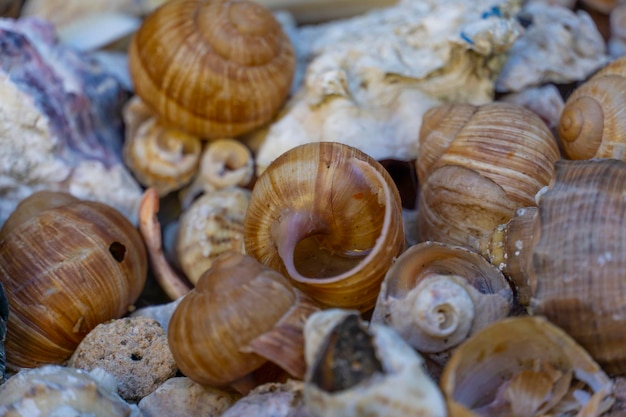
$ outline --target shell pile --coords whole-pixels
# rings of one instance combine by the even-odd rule
[[[626,62],[624,5],[617,1],[463,0],[146,0],[0,1],[0,136],[0,415],[157,416],[173,415],[320,417],[332,416],[525,417],[613,417],[626,415],[626,410],[626,279]],[[68,360],[76,350],[103,363],[109,360],[88,343],[100,324],[136,322],[127,316],[145,316],[168,335],[160,346],[175,362],[179,374],[158,385],[155,373],[135,372],[132,379],[151,388],[144,398],[124,395],[127,383],[97,367],[89,373]],[[121,363],[148,364],[150,339],[129,323],[114,335]]]

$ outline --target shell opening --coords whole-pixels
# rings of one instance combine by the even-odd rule
[[[389,308],[392,324],[409,344],[419,351],[426,352],[441,352],[457,345],[466,339],[471,329],[475,314],[474,302],[466,288],[464,279],[455,275],[431,275],[423,280],[402,299],[389,299]]]

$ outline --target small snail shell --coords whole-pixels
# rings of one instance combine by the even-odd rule
[[[512,218],[516,208],[534,205],[535,194],[550,181],[554,174],[553,164],[559,157],[559,151],[554,137],[543,121],[538,116],[521,106],[510,103],[496,102],[480,106],[452,104],[435,107],[425,113],[420,134],[420,149],[416,167],[421,187],[418,211],[418,226],[420,241],[431,240],[472,247],[496,227]]]
[[[447,399],[450,417],[507,416],[525,416],[534,417],[554,415],[600,416],[610,408],[614,400],[611,380],[585,350],[566,333],[543,318],[526,316],[507,318],[491,324],[467,340],[454,351],[441,377],[440,385]]]
[[[501,319],[509,315],[513,305],[513,292],[508,282],[502,273],[479,254],[462,247],[434,242],[424,242],[410,247],[400,255],[388,271],[383,282],[371,322],[389,324],[414,348],[422,354],[446,352],[458,345],[472,334],[494,321]]]
[[[255,183],[244,223],[244,236],[246,253],[291,278],[295,285],[324,305],[357,309],[364,311],[373,308],[384,275],[394,259],[404,248],[404,235],[400,197],[394,182],[382,165],[358,149],[335,142],[319,142],[298,146],[284,153],[268,167]]]
[[[9,368],[34,367],[49,363],[60,363],[68,359],[85,335],[100,323],[122,316],[136,300],[143,289],[147,272],[147,257],[141,236],[132,224],[118,211],[104,204],[79,200],[68,194],[46,191],[40,191],[23,200],[6,222],[0,232],[0,280],[4,286],[9,300],[10,311],[6,342],[7,364]]]
[[[136,95],[126,105],[123,112],[126,129],[123,151],[124,161],[133,174],[142,185],[156,188],[160,196],[164,196],[170,192],[179,189],[190,181],[197,172],[202,148],[201,140],[197,137],[189,135],[177,129],[163,125]]]
[[[213,262],[220,254],[230,250],[244,252],[243,223],[250,196],[250,190],[234,187],[216,191],[206,194],[195,200],[191,207],[181,214],[178,229],[175,245],[178,263],[188,279],[195,284],[203,273],[210,268]]]
[[[195,288],[184,297],[172,315],[168,330],[169,345],[181,372],[198,383],[215,386],[231,385],[246,392],[244,381],[249,374],[269,360],[277,364],[294,376],[302,378],[304,374],[304,344],[302,331],[306,318],[318,308],[303,294],[292,286],[287,278],[259,263],[253,258],[237,252],[226,252],[216,259],[211,267],[200,279]]]
[[[330,309],[312,314],[306,323],[305,331],[307,370],[304,388],[304,402],[313,417],[358,417],[362,416],[383,417],[418,416],[441,417],[448,415],[442,393],[423,367],[423,360],[393,329],[385,325],[375,324],[368,327],[355,310]]]
[[[501,262],[512,265],[503,267],[518,288],[520,294],[525,293],[529,299],[529,310],[532,314],[541,315],[563,329],[588,351],[609,375],[622,375],[626,373],[626,353],[623,348],[626,341],[626,252],[626,201],[624,197],[626,180],[626,162],[613,159],[595,159],[580,161],[559,160],[556,164],[556,176],[553,183],[539,196],[536,215],[526,210],[515,218],[502,231],[502,235],[492,237],[492,247],[501,245]]]
[[[626,101],[626,58],[620,58],[605,67],[574,91],[569,97],[562,112],[558,129],[558,137],[565,156],[570,159],[613,158],[626,160],[626,122],[622,114]]]
[[[289,40],[272,14],[261,5],[249,1],[195,0],[173,0],[163,5],[147,17],[133,39],[129,49],[129,67],[136,93],[167,123],[204,138],[233,137],[249,131],[269,121],[281,107],[289,92],[295,68],[294,52]]]

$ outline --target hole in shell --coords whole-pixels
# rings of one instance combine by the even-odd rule
[[[130,357],[132,361],[138,361],[142,360],[142,356],[141,355],[136,353],[132,353]]]
[[[124,260],[126,252],[126,248],[125,247],[122,243],[115,241],[109,247],[109,251],[115,260],[119,263],[120,263]]]

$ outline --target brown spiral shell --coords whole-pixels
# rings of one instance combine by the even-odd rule
[[[626,58],[620,58],[605,67],[574,91],[567,100],[562,112],[558,129],[558,137],[565,156],[569,159],[614,158],[626,160],[626,120],[623,115],[623,110],[626,105]]]
[[[133,225],[119,212],[104,204],[80,200],[68,194],[41,190],[25,199],[8,219],[0,232],[0,279],[6,291],[10,309],[6,342],[7,365],[11,368],[32,367],[50,363],[60,363],[67,360],[87,333],[100,323],[122,316],[136,300],[143,289],[147,272],[146,252],[140,235]]]
[[[232,137],[249,131],[269,121],[279,109],[288,94],[295,68],[294,52],[289,40],[272,14],[262,6],[253,2],[234,0],[173,0],[163,5],[147,17],[133,39],[129,51],[129,66],[136,93],[166,122],[203,138]]]
[[[319,142],[298,146],[284,153],[269,166],[255,183],[244,222],[244,240],[246,253],[289,277],[295,285],[320,303],[329,306],[367,310],[373,307],[384,275],[396,256],[400,254],[405,245],[401,203],[398,190],[388,172],[375,160],[358,149],[335,142]]]

